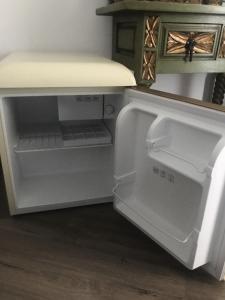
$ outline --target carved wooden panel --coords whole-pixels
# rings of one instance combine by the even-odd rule
[[[160,20],[159,17],[153,16],[149,17],[148,18],[146,21],[145,36],[144,47],[155,48],[156,47],[158,39],[158,34],[159,24]]]
[[[166,53],[169,54],[185,54],[186,50],[185,46],[189,38],[191,38],[195,40],[196,44],[193,49],[193,53],[202,54],[212,54],[213,52],[214,45],[216,33],[214,32],[183,32],[169,31],[168,34]]]
[[[222,37],[220,47],[219,54],[219,58],[225,58],[225,28],[224,28]]]
[[[153,81],[155,80],[155,76],[156,58],[156,52],[152,51],[146,51],[144,52],[143,61],[143,68],[142,79],[145,80],[149,81],[149,80]]]

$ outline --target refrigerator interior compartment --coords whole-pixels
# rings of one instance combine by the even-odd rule
[[[113,147],[95,147],[84,148],[79,147],[75,148],[68,148],[65,152],[64,148],[45,151],[37,151],[20,152],[16,157],[18,175],[17,180],[16,201],[15,199],[16,208],[22,213],[21,209],[29,209],[35,211],[51,208],[64,207],[68,206],[68,204],[75,205],[81,201],[88,203],[92,203],[91,199],[108,197],[112,196],[113,182]]]
[[[75,206],[82,204],[90,204],[109,201],[105,198],[112,197],[113,181],[113,171],[114,149],[112,145],[112,139],[114,135],[115,119],[105,120],[79,120],[72,122],[60,122],[58,117],[57,102],[57,96],[29,96],[27,97],[21,97],[3,98],[0,103],[1,115],[8,156],[13,177],[14,209],[13,214]],[[84,135],[76,141],[76,134]]]
[[[222,137],[222,135],[204,128],[204,125],[201,127],[193,125],[189,119],[189,124],[184,122],[168,118],[161,118],[160,116],[149,130],[146,141],[148,148],[148,154],[150,158],[154,159],[168,167],[174,169],[190,178],[199,182],[203,182],[206,176],[211,174],[212,168],[210,164],[213,152]]]
[[[103,121],[99,120],[100,121],[85,121],[63,122],[59,122],[54,124],[42,123],[38,123],[20,126],[19,131],[18,142],[15,148],[15,152],[19,153],[22,152],[31,151],[50,150],[55,149],[72,147],[101,146],[107,146],[112,144],[112,137],[110,131],[106,127]]]
[[[113,147],[90,147],[84,148],[79,147],[75,148],[70,148],[66,150],[63,148],[46,151],[36,151],[22,152],[18,155],[15,156],[17,160],[19,166],[20,176],[24,178],[40,176],[61,174],[70,174],[86,172],[92,172],[96,170],[108,172],[113,178],[113,158],[114,154]]]
[[[113,177],[110,171],[102,170],[94,170],[86,172],[62,173],[37,176],[33,176],[21,178],[20,183],[20,187],[17,192],[17,196],[15,204],[16,205],[17,213],[33,212],[51,209],[55,209],[73,206],[92,204],[101,202],[112,201],[112,199],[105,200],[109,197],[112,197]]]

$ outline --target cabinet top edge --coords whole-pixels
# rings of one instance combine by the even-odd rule
[[[97,15],[112,15],[121,12],[145,12],[147,11],[152,12],[167,13],[198,14],[223,15],[225,15],[225,7],[219,6],[209,5],[195,4],[173,3],[154,1],[146,1],[128,0],[126,1],[122,1],[110,4],[104,7],[99,8],[95,11]]]

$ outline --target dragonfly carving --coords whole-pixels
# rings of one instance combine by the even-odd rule
[[[175,32],[169,32],[168,34],[167,47],[167,53],[170,54],[182,54],[186,53],[186,47],[187,42],[189,39],[193,39],[195,41],[195,45],[193,49],[193,53],[204,54],[209,54],[213,52],[213,48],[215,37],[215,33],[190,32],[177,32],[173,31]]]

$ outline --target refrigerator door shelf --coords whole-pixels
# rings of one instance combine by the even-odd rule
[[[211,158],[217,157],[213,152],[221,145],[222,133],[219,133],[211,128],[207,128],[206,124],[197,121],[185,119],[184,115],[180,120],[178,115],[173,115],[173,118],[169,117],[159,116],[152,125],[149,130],[147,136],[146,141],[148,148],[148,156],[153,159],[190,178],[202,184],[203,184],[207,176],[211,176],[212,169]]]
[[[115,197],[114,208],[118,211],[173,255],[187,267],[193,269],[195,264],[194,260],[193,251],[196,248],[199,235],[199,229],[195,228],[196,222],[197,212],[200,206],[200,201],[198,202],[197,195],[200,199],[202,191],[199,185],[195,186],[191,181],[189,184],[195,192],[191,191],[188,196],[183,196],[184,199],[179,203],[179,199],[172,200],[175,196],[176,192],[181,194],[178,188],[174,188],[174,193],[164,185],[154,181],[153,184],[158,186],[154,190],[148,179],[152,178],[145,178],[146,183],[142,185],[138,182],[138,175],[134,173],[131,175],[123,176],[123,178],[117,178],[115,187],[113,191]],[[144,192],[143,189],[145,189],[150,184],[149,189]],[[194,197],[196,198],[188,202],[189,198]],[[165,196],[168,192],[172,195]],[[159,193],[159,189],[165,190]]]

